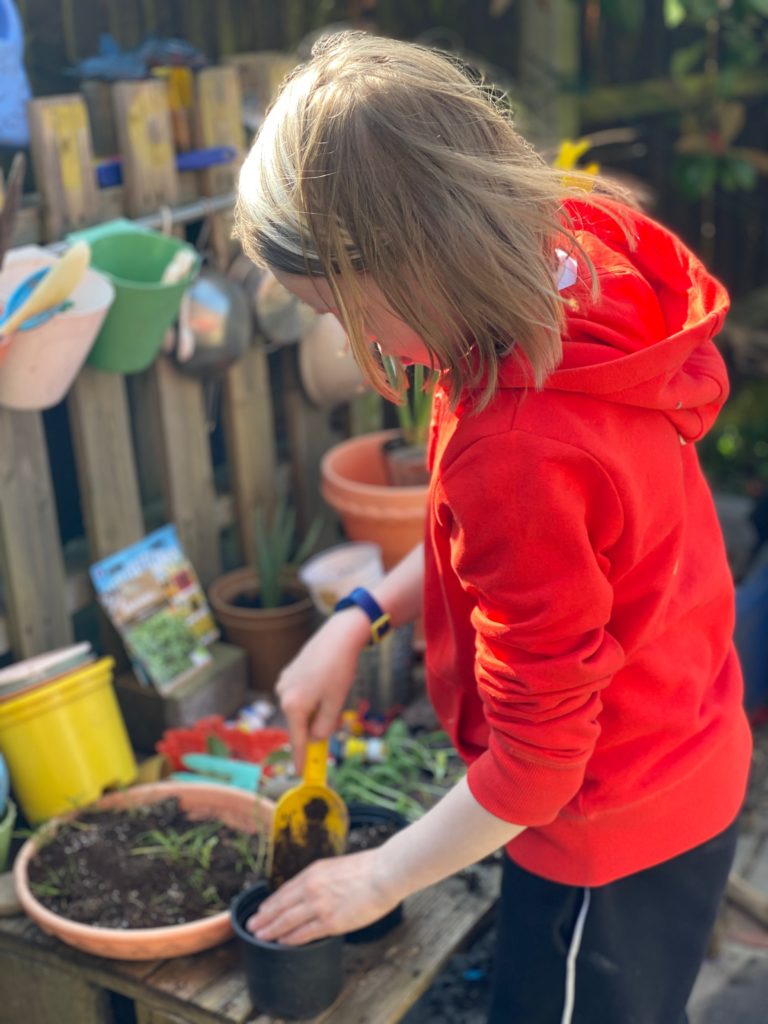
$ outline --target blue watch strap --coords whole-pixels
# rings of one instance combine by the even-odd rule
[[[391,625],[390,615],[384,611],[372,595],[363,588],[355,588],[335,605],[335,611],[340,611],[353,606],[358,607],[366,613],[371,623],[371,643],[379,643],[389,630]]]

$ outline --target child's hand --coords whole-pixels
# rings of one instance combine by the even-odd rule
[[[382,917],[397,905],[401,899],[386,871],[379,849],[317,861],[294,878],[282,885],[277,892],[263,903],[256,914],[245,925],[258,939],[281,942],[290,945],[299,945],[330,935],[343,934],[364,926]]]
[[[332,616],[305,645],[296,657],[282,671],[276,687],[276,692],[286,718],[297,771],[302,772],[308,734],[317,739],[327,739],[337,726],[339,716],[355,677],[358,659],[370,636],[370,628],[367,616],[359,608],[349,608]]]

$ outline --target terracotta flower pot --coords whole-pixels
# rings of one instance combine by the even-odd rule
[[[258,595],[259,582],[257,573],[251,568],[243,568],[223,575],[213,582],[208,591],[208,597],[216,618],[223,629],[228,641],[244,648],[247,652],[252,687],[259,692],[272,692],[281,670],[295,656],[314,630],[317,616],[313,603],[305,588],[298,582],[286,583],[286,591],[296,600],[279,608],[261,608],[239,607],[235,602],[240,595]]]
[[[354,541],[373,541],[381,546],[385,569],[389,569],[424,539],[428,485],[412,486],[389,486],[383,448],[384,443],[398,435],[398,430],[369,433],[346,441],[328,451],[321,462],[322,496],[341,518],[347,538]]]
[[[131,960],[145,960],[183,956],[213,947],[230,939],[232,935],[229,911],[224,911],[197,921],[166,927],[125,930],[91,926],[70,920],[50,911],[37,900],[31,891],[28,879],[28,865],[38,849],[33,837],[25,843],[14,862],[14,879],[18,896],[24,910],[43,931],[78,949],[102,957]],[[107,796],[92,806],[88,810],[140,806],[177,796],[183,809],[195,820],[218,819],[231,827],[248,832],[254,832],[258,823],[269,829],[274,805],[270,802],[241,790],[214,784],[173,782],[163,782],[134,788]],[[69,820],[78,816],[76,812],[59,820]]]

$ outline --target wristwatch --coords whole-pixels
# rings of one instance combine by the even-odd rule
[[[338,601],[333,611],[340,611],[354,606],[358,607],[366,613],[370,620],[371,637],[369,645],[379,644],[391,627],[391,616],[384,611],[372,595],[365,588],[355,588],[346,596]]]

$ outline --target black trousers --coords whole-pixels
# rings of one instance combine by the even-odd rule
[[[505,854],[501,897],[498,909],[497,936],[489,1024],[686,1024],[685,1006],[703,960],[735,852],[737,829],[736,823],[722,834],[681,856],[605,886],[588,889],[555,884],[516,867]]]

